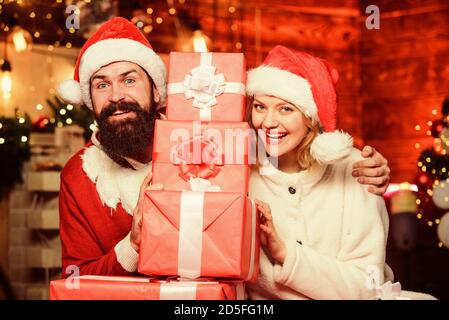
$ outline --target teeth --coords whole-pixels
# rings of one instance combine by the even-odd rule
[[[115,114],[113,115],[120,115],[126,113],[128,113],[128,111],[118,111],[113,113]]]
[[[267,132],[267,136],[270,138],[276,139],[281,138],[287,135],[286,133],[268,134]]]

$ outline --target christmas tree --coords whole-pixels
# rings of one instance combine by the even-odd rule
[[[53,132],[56,127],[62,127],[68,125],[77,125],[84,129],[84,138],[86,142],[90,139],[92,132],[92,127],[94,124],[94,118],[91,110],[84,106],[74,106],[70,104],[64,103],[61,99],[56,96],[46,99],[47,104],[51,109],[53,114],[51,117],[43,116],[37,119],[33,124],[33,131],[44,132]]]
[[[418,210],[417,217],[424,224],[432,228],[436,228],[439,240],[438,247],[449,247],[449,180],[449,97],[443,101],[441,112],[442,118],[429,122],[430,127],[430,133],[434,139],[433,145],[423,150],[419,157],[417,165],[419,169],[416,179],[416,184],[418,188],[418,198],[416,201],[418,205]]]

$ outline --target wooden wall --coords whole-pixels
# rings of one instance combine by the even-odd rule
[[[417,158],[422,148],[432,143],[432,139],[426,135],[426,121],[437,118],[431,113],[434,108],[439,109],[444,96],[449,95],[449,33],[447,23],[449,16],[449,2],[445,0],[403,0],[399,1],[381,0],[269,0],[177,0],[172,2],[179,12],[185,10],[200,23],[203,31],[212,39],[212,51],[245,51],[249,68],[258,65],[274,45],[279,44],[313,53],[330,61],[340,73],[338,89],[340,100],[338,115],[338,126],[356,137],[356,145],[370,144],[380,150],[390,162],[393,182],[413,181],[415,175]],[[175,51],[177,35],[173,17],[168,14],[167,1],[132,0],[127,2],[121,2],[121,14],[130,18],[138,7],[142,11],[151,6],[153,22],[158,15],[164,19],[163,24],[153,24],[153,30],[148,37],[158,52]],[[368,5],[378,5],[381,15],[380,30],[368,30],[365,26],[366,15],[365,10]],[[417,123],[423,128],[419,131],[414,130]],[[414,148],[417,142],[421,148]],[[236,9],[230,13],[229,7]]]
[[[360,95],[360,59],[359,0],[325,0],[321,1],[309,0],[298,1],[292,0],[187,0],[180,5],[180,1],[174,1],[177,10],[187,10],[191,17],[197,17],[205,34],[212,39],[212,51],[244,52],[247,59],[248,67],[253,67],[261,63],[269,50],[279,43],[295,49],[308,51],[328,60],[336,67],[340,74],[338,89],[340,96],[340,110],[338,114],[339,126],[349,132],[361,143],[362,133],[360,120],[362,105]],[[159,25],[153,23],[153,30],[149,35],[150,41],[158,52],[168,52],[174,50],[177,39],[173,18],[167,13],[168,9],[165,1],[132,1],[121,4],[121,14],[128,18],[140,7],[142,12],[151,6],[153,21],[158,16],[162,17],[164,22]],[[229,7],[235,7],[234,13],[229,11]]]
[[[413,181],[417,170],[416,164],[418,156],[423,147],[431,145],[433,140],[425,134],[428,128],[427,121],[438,118],[432,115],[432,110],[437,108],[439,116],[441,104],[445,96],[449,94],[449,29],[447,24],[449,17],[449,2],[445,0],[408,0],[404,1],[370,0],[361,0],[362,7],[372,4],[379,5],[381,20],[380,30],[367,30],[363,20],[360,24],[362,34],[361,41],[361,57],[362,103],[363,107],[362,130],[365,141],[379,149],[388,158],[392,171],[392,180],[396,182]],[[418,123],[423,128],[418,131],[414,128]],[[415,143],[420,143],[421,147],[415,149]]]

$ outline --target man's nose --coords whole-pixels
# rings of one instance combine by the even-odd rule
[[[111,92],[110,101],[116,103],[121,101],[124,100],[125,96],[125,93],[123,89],[120,85],[116,84],[113,84],[112,87]]]

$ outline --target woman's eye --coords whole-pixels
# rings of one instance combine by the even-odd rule
[[[294,110],[290,107],[286,106],[282,106],[281,109],[281,111],[285,113],[286,112],[290,112]]]
[[[260,111],[264,109],[264,106],[259,104],[254,104],[253,108],[254,106],[254,110],[255,109]]]
[[[131,84],[135,82],[135,80],[130,78],[126,79],[125,80],[126,85],[127,84]]]

